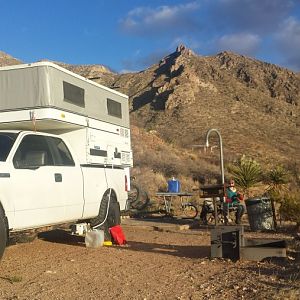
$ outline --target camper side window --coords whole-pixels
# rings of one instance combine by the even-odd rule
[[[63,87],[64,97],[64,101],[66,101],[79,106],[81,107],[85,107],[85,90],[79,87],[64,81],[63,82]]]
[[[118,102],[114,100],[107,98],[107,107],[108,115],[114,116],[115,117],[122,118],[122,110],[121,103]]]

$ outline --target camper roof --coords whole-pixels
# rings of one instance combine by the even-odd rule
[[[0,73],[1,71],[12,70],[21,69],[38,67],[43,66],[49,66],[61,71],[74,77],[76,77],[80,79],[90,83],[91,84],[99,87],[117,95],[119,95],[128,99],[128,96],[105,86],[97,83],[91,80],[80,75],[70,71],[54,63],[46,61],[41,62],[32,63],[24,64],[12,65],[8,66],[0,67]]]
[[[106,87],[65,69],[51,62],[40,62],[38,63],[26,64],[4,67],[0,68],[0,112],[30,110],[42,108],[53,108],[76,114],[109,123],[129,128],[129,117],[128,96]]]

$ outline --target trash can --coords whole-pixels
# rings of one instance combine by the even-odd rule
[[[261,197],[259,198],[250,198],[246,200],[245,201],[250,227],[252,231],[269,230],[274,230],[275,226],[274,225],[274,219],[271,200],[267,197]]]

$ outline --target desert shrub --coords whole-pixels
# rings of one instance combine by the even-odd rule
[[[266,173],[264,177],[265,181],[269,186],[269,189],[277,190],[281,190],[285,187],[283,186],[287,184],[290,182],[290,177],[289,172],[282,166],[280,165],[275,167]]]
[[[289,221],[296,222],[298,229],[300,228],[300,190],[295,190],[297,191],[291,192],[286,194],[282,202],[281,201],[280,211],[281,217],[285,220]]]
[[[283,196],[286,192],[291,179],[290,174],[283,166],[279,165],[266,172],[263,177],[265,184],[267,184],[267,192],[271,198],[273,200],[277,202],[281,202]]]
[[[232,174],[232,176],[234,179],[236,184],[242,191],[244,193],[249,196],[249,192],[250,188],[254,186],[261,181],[262,177],[262,172],[261,167],[259,163],[253,159],[244,155],[241,158],[227,166],[228,171]]]
[[[291,163],[288,168],[291,175],[291,182],[294,187],[296,187],[300,188],[300,164],[298,163]]]

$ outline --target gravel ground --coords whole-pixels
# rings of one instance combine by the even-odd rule
[[[165,299],[300,299],[300,263],[295,252],[290,252],[287,259],[269,259],[261,262],[253,261],[242,261],[234,262],[222,259],[210,259],[210,230],[206,227],[193,229],[173,223],[144,220],[125,219],[122,225],[128,244],[124,246],[115,246],[101,247],[97,249],[85,248],[84,237],[72,236],[67,231],[56,230],[40,234],[38,238],[31,242],[15,244],[8,247],[0,264],[0,299]],[[275,234],[251,233],[246,231],[245,235],[250,237],[272,237],[288,239],[290,245],[295,244],[291,234]]]

